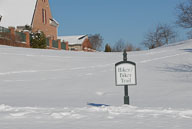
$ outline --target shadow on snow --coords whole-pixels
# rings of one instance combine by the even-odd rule
[[[163,71],[174,72],[192,72],[192,64],[182,64],[174,66],[169,66],[165,67]]]
[[[191,52],[192,54],[192,49],[181,49],[184,50],[186,52]]]

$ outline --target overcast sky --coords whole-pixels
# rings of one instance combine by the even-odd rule
[[[98,33],[102,35],[104,39],[104,43],[108,43],[113,44],[120,39],[124,39],[124,40],[136,45],[139,46],[143,39],[145,33],[154,28],[154,26],[160,23],[174,24],[176,17],[176,11],[175,9],[177,4],[186,0],[50,0],[50,3],[53,17],[60,23],[59,31],[58,35],[74,35],[89,34],[93,34]],[[180,39],[185,38],[182,33]],[[177,31],[181,31],[182,30],[176,27]]]

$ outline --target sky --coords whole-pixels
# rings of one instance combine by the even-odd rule
[[[165,24],[163,23],[169,24],[173,24],[177,32],[182,35],[178,38],[182,40],[185,38],[181,28],[175,26],[176,16],[176,5],[186,0],[50,0],[50,4],[52,12],[53,17],[58,21],[60,25],[58,31],[58,35],[63,36],[73,35],[92,34],[100,34],[104,40],[104,44],[108,43],[108,44],[112,45],[116,42],[121,39],[134,45],[138,47],[144,47],[140,44],[144,39],[144,35],[150,30],[152,30],[158,23]]]

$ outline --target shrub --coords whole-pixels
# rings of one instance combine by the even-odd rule
[[[110,45],[106,44],[105,47],[105,52],[111,52],[111,48]]]
[[[32,37],[30,42],[30,46],[33,48],[38,48],[45,49],[47,45],[46,44],[46,38],[43,32],[38,32],[40,31],[33,33],[32,32]]]

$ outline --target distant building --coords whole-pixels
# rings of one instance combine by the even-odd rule
[[[0,11],[1,19],[0,26],[7,27],[11,26],[17,28],[17,30],[23,30],[26,28],[26,24],[30,29],[31,27],[32,32],[41,31],[43,31],[46,36],[47,37],[51,37],[51,39],[57,39],[57,29],[59,25],[59,23],[55,20],[54,20],[52,16],[50,7],[49,2],[49,0],[0,0]]]
[[[58,36],[58,39],[62,39],[60,40],[63,41],[68,42],[68,46],[69,50],[80,51],[94,51],[92,48],[92,47],[87,35],[79,35],[75,36]]]

